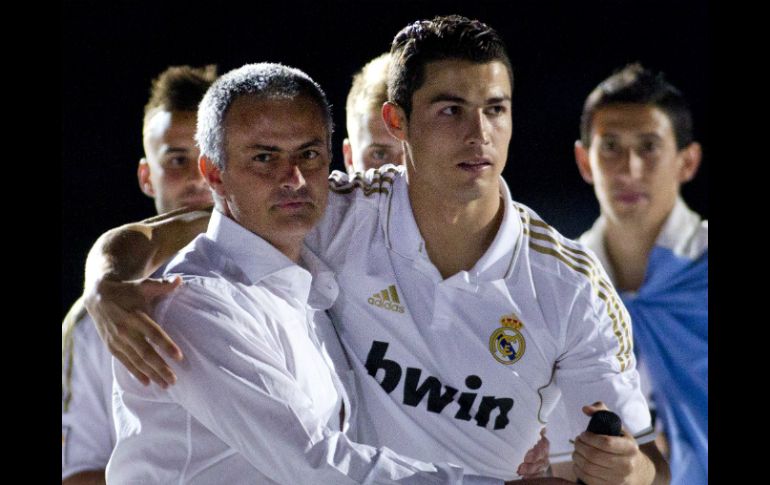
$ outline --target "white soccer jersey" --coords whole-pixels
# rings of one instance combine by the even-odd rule
[[[81,471],[105,469],[116,440],[111,409],[112,375],[110,368],[111,356],[107,348],[101,341],[93,323],[79,299],[73,306],[65,319],[63,326],[62,379],[62,480]]]
[[[580,244],[562,237],[528,208],[513,201],[503,179],[500,192],[505,202],[504,218],[494,242],[474,267],[444,280],[429,259],[412,213],[403,169],[387,167],[351,178],[340,172],[332,173],[332,191],[326,217],[306,241],[336,273],[341,293],[331,310],[362,391],[357,398],[359,438],[367,444],[389,447],[405,455],[428,461],[446,461],[463,465],[470,472],[510,480],[527,452],[538,440],[538,435],[560,393],[565,397],[575,435],[585,429],[588,421],[580,407],[601,400],[621,416],[625,425],[635,436],[651,432],[648,406],[638,387],[629,317],[599,264]]]

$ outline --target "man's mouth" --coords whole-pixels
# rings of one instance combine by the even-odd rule
[[[486,158],[473,158],[475,159],[466,160],[461,162],[456,165],[463,170],[471,172],[478,172],[487,169],[493,165],[490,160]]]
[[[615,200],[625,204],[635,204],[640,202],[646,199],[647,195],[643,192],[635,191],[621,191],[615,193]]]
[[[285,209],[289,210],[298,209],[303,207],[312,205],[311,201],[307,199],[288,199],[290,200],[285,200],[278,202],[275,206],[281,209]]]

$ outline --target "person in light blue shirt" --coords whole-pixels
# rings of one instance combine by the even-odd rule
[[[658,446],[668,451],[673,484],[700,485],[708,482],[708,223],[687,207],[680,194],[681,185],[694,177],[701,161],[701,145],[694,141],[692,115],[682,93],[659,74],[632,63],[600,83],[586,99],[581,120],[581,139],[575,143],[575,155],[581,177],[593,186],[600,205],[601,215],[590,230],[581,236],[580,241],[595,252],[618,291],[632,318],[635,349],[643,378],[647,379],[664,439]]]

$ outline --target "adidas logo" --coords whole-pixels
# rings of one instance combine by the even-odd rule
[[[405,313],[404,307],[400,304],[400,300],[395,285],[390,285],[389,287],[375,294],[368,298],[368,303],[375,306],[399,313]]]

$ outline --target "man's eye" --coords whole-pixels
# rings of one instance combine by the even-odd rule
[[[177,156],[175,157],[167,158],[162,164],[165,168],[169,169],[182,168],[188,165],[188,158],[184,156]]]
[[[453,106],[448,106],[444,108],[440,111],[441,114],[446,115],[455,115],[459,113],[460,111],[460,107],[455,105],[451,105]]]
[[[505,113],[506,111],[506,107],[502,105],[493,105],[495,106],[490,106],[486,108],[486,110],[487,114],[496,115],[500,115]]]
[[[390,155],[389,151],[384,149],[378,149],[371,152],[371,156],[374,160],[383,162],[388,160],[391,158]]]
[[[307,150],[303,152],[302,153],[302,158],[305,159],[309,160],[314,159],[320,156],[320,153],[316,150]]]
[[[658,143],[657,143],[653,141],[648,141],[650,142],[646,142],[642,143],[641,148],[642,153],[654,153],[659,147]]]
[[[618,149],[618,144],[613,140],[605,140],[601,143],[600,147],[602,151],[607,152],[616,152]]]
[[[254,156],[253,159],[255,161],[264,163],[269,162],[273,159],[273,154],[269,153],[261,153]]]

